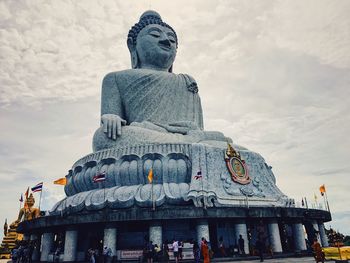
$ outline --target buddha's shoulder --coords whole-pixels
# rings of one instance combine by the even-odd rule
[[[104,78],[103,83],[107,84],[108,83],[114,83],[118,85],[116,86],[124,85],[133,81],[140,78],[145,77],[149,78],[162,76],[163,77],[168,78],[166,77],[172,78],[177,77],[185,79],[187,83],[194,83],[196,82],[193,77],[187,74],[178,74],[160,71],[145,69],[126,69],[128,70],[117,71],[108,73]]]
[[[155,75],[174,76],[178,76],[187,78],[192,81],[194,81],[194,78],[191,76],[187,74],[180,73],[178,74],[160,71],[155,70],[143,69],[126,69],[128,70],[117,71],[106,74],[105,78],[125,78],[138,76],[147,75]]]
[[[111,72],[105,75],[104,80],[108,80],[112,79],[115,80],[119,78],[128,78],[126,77],[134,75],[136,74],[135,70],[131,69],[126,69],[128,70],[117,71]]]

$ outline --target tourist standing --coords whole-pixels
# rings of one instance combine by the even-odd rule
[[[195,263],[199,263],[200,261],[200,249],[198,244],[196,243],[198,242],[194,242],[193,247],[193,252]]]
[[[96,261],[95,257],[95,253],[94,249],[90,248],[89,250],[88,248],[88,258],[90,263],[95,263]]]
[[[219,249],[221,257],[225,257],[227,256],[226,253],[226,249],[224,243],[222,235],[219,239]]]
[[[106,263],[110,263],[111,261],[112,256],[112,252],[111,248],[110,248],[106,246],[104,246],[102,254],[103,254],[103,262]]]
[[[169,261],[169,252],[168,241],[166,240],[164,244],[163,242],[162,249],[162,261],[168,263]]]
[[[153,243],[152,241],[149,241],[147,245],[147,262],[149,263],[153,263],[154,252],[154,248]]]
[[[13,250],[12,248],[11,254],[11,258],[13,263],[17,263],[18,256],[19,252],[18,254],[18,249],[16,246]]]
[[[179,259],[182,260],[183,258],[183,246],[184,242],[182,241],[180,241],[179,244]]]
[[[210,261],[209,248],[208,243],[205,238],[202,238],[201,247],[201,252],[204,259],[203,263],[209,263]]]
[[[176,263],[178,263],[179,259],[179,247],[178,240],[177,242],[174,238],[172,246],[173,247],[173,251],[175,260]]]
[[[244,240],[242,237],[241,233],[239,236],[238,242],[239,250],[239,254],[241,255],[245,255],[245,251],[244,244],[245,241]]]
[[[260,262],[263,262],[264,261],[263,254],[265,246],[265,245],[262,238],[260,237],[259,237],[256,243],[256,248],[258,251],[259,256],[260,258]]]

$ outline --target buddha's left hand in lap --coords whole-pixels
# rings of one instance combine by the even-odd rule
[[[177,121],[179,122],[175,122],[167,124],[168,125],[162,124],[157,124],[157,125],[162,127],[168,131],[168,132],[173,133],[188,134],[189,131],[194,130],[198,130],[200,129],[196,123],[191,121]]]

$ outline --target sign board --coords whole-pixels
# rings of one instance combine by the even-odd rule
[[[141,250],[117,250],[117,256],[118,260],[137,260],[143,255],[143,251]]]

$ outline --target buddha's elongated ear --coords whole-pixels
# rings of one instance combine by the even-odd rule
[[[127,40],[127,45],[130,52],[131,58],[131,64],[133,69],[138,68],[138,56],[136,51],[136,47],[133,42],[133,40],[130,36]]]

